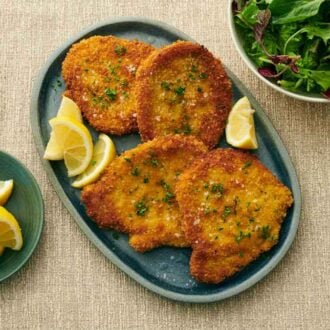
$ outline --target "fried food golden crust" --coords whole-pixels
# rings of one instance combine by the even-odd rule
[[[82,201],[85,203],[88,215],[100,226],[106,228],[111,228],[130,234],[129,244],[138,251],[143,252],[164,245],[180,247],[189,246],[182,231],[181,224],[181,214],[174,193],[174,187],[181,172],[197,157],[207,151],[206,147],[194,137],[183,137],[179,135],[162,137],[140,145],[126,152],[112,162],[99,181],[94,184],[85,187],[82,194]]]
[[[215,59],[207,49],[198,44],[180,41],[153,52],[141,65],[137,72],[137,115],[139,130],[144,141],[150,140],[156,137],[171,134],[195,135],[210,148],[215,146],[223,132],[226,120],[230,111],[232,94],[231,89],[231,84],[219,60]]]
[[[175,191],[180,208],[184,216],[183,227],[186,237],[190,241],[193,250],[190,262],[190,270],[193,277],[202,282],[211,283],[219,283],[241,269],[277,243],[282,222],[288,209],[293,202],[292,194],[254,155],[231,149],[216,149],[197,160],[180,176]]]
[[[136,110],[136,99],[133,91],[136,83],[135,76],[136,71],[139,66],[141,61],[149,55],[155,48],[140,41],[131,41],[111,36],[95,36],[81,41],[71,47],[62,65],[62,74],[67,86],[66,96],[70,97],[77,103],[81,110],[83,115],[94,128],[102,132],[119,135],[137,131]]]

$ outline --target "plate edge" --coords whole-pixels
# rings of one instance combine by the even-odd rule
[[[301,195],[300,188],[297,176],[291,160],[285,147],[280,137],[266,114],[263,112],[255,99],[232,72],[227,67],[226,70],[231,78],[241,91],[251,99],[253,104],[260,108],[258,113],[261,117],[262,121],[267,123],[274,134],[276,145],[281,147],[281,154],[285,157],[286,162],[289,166],[288,171],[290,179],[294,180],[293,191],[294,189],[295,202],[294,206],[296,210],[293,226],[289,239],[273,258],[275,260],[272,266],[266,265],[254,275],[248,279],[249,284],[244,282],[237,287],[229,290],[226,294],[221,293],[217,293],[209,295],[189,295],[178,293],[161,288],[146,279],[140,275],[133,269],[124,263],[104,245],[82,220],[80,215],[73,206],[59,183],[48,162],[43,159],[44,146],[41,137],[38,109],[38,97],[42,84],[50,66],[63,51],[73,43],[82,38],[87,34],[103,26],[129,22],[146,23],[168,31],[186,40],[196,41],[183,32],[165,23],[147,18],[141,17],[128,16],[126,17],[114,18],[88,27],[69,39],[56,50],[52,54],[45,63],[36,78],[34,84],[32,92],[30,110],[30,119],[33,135],[41,161],[52,184],[60,199],[69,211],[80,228],[100,251],[113,263],[124,272],[146,288],[156,293],[176,301],[195,303],[206,303],[219,301],[238,294],[251,287],[267,275],[282,259],[287,252],[293,241],[296,233],[299,222],[301,209]]]

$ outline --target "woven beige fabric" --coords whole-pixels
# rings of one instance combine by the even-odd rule
[[[330,157],[330,106],[301,102],[284,96],[261,83],[245,65],[234,48],[229,32],[227,18],[227,0],[182,1],[166,0],[145,1],[141,0],[103,1],[96,0],[76,1],[22,1],[0,0],[0,149],[7,151],[22,161],[34,174],[42,190],[46,208],[44,232],[37,250],[24,268],[7,282],[0,284],[0,329],[330,329],[330,208],[329,179]],[[245,84],[263,107],[281,136],[297,169],[303,195],[303,207],[300,225],[296,239],[290,251],[277,268],[260,283],[240,295],[219,303],[200,305],[178,303],[168,300],[150,292],[132,280],[113,265],[94,247],[80,230],[55,193],[40,162],[32,136],[29,120],[29,111],[31,91],[37,72],[54,50],[70,37],[86,27],[106,19],[127,15],[143,16],[161,20],[180,29],[213,51]]]

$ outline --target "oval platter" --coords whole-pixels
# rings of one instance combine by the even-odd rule
[[[190,249],[178,249],[167,247],[159,248],[144,254],[137,253],[128,244],[127,236],[123,234],[118,234],[110,230],[99,229],[93,221],[86,215],[84,207],[80,201],[80,191],[70,186],[71,181],[68,177],[63,162],[49,162],[42,159],[43,154],[50,135],[48,120],[56,115],[65,86],[61,74],[61,65],[70,46],[81,39],[95,35],[113,35],[128,39],[138,39],[158,47],[171,43],[177,40],[193,40],[187,35],[164,23],[148,19],[135,17],[123,17],[118,19],[113,19],[91,27],[69,40],[53,54],[42,69],[35,83],[32,95],[31,110],[31,123],[36,144],[44,167],[58,195],[81,229],[106,257],[127,274],[145,287],[165,297],[179,301],[201,303],[218,301],[237,294],[245,290],[255,284],[274,268],[283,257],[291,245],[295,236],[300,217],[301,199],[299,184],[294,168],[286,150],[280,138],[258,103],[237,78],[227,69],[228,74],[233,83],[233,102],[237,100],[244,95],[248,96],[256,112],[255,117],[255,122],[259,148],[255,153],[268,168],[293,192],[295,203],[288,213],[282,226],[279,242],[276,246],[234,276],[218,285],[207,285],[196,282],[189,276],[189,267]],[[131,134],[120,137],[112,136],[119,154],[128,149],[135,147],[140,141],[139,134]],[[97,133],[89,127],[94,139],[97,137]],[[228,147],[223,138],[219,146]]]
[[[23,248],[19,251],[14,251],[6,248],[0,259],[0,282],[8,278],[22,268],[31,256],[37,245],[41,236],[44,220],[44,210],[43,199],[38,185],[35,179],[27,168],[15,158],[0,150],[0,180],[5,180],[14,179],[14,188],[12,194],[4,207],[16,217],[22,230],[23,242]]]

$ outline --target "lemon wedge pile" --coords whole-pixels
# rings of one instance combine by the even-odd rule
[[[257,149],[258,145],[255,132],[255,128],[254,123],[253,114],[255,110],[251,108],[251,105],[247,97],[243,97],[235,103],[230,113],[228,118],[228,122],[226,128],[226,139],[229,144],[235,147],[245,149]]]
[[[57,118],[63,117],[67,117],[82,123],[82,116],[77,104],[67,97],[63,96],[61,104],[57,114]],[[58,144],[53,131],[51,131],[50,138],[48,143],[44,154],[44,158],[50,160],[62,160],[64,157],[63,152],[63,148]]]
[[[0,206],[0,253],[1,255],[5,248],[10,248],[14,250],[20,250],[23,244],[23,240],[21,230],[18,222],[12,214],[4,208],[5,207]]]
[[[50,125],[52,129],[49,141],[44,154],[44,158],[50,160],[59,160],[63,159],[67,169],[69,177],[78,176],[73,183],[72,186],[80,188],[95,181],[100,175],[105,168],[116,155],[115,147],[111,139],[106,134],[101,134],[97,142],[94,147],[92,137],[87,127],[83,123],[81,113],[77,105],[70,99],[64,96],[58,112],[57,116],[49,121]]]
[[[6,203],[12,193],[14,185],[14,180],[7,180],[5,181],[0,181],[0,257],[3,253],[5,248],[10,248],[14,250],[20,250],[23,244],[23,240],[20,227],[18,222],[13,215],[2,206]]]
[[[93,152],[93,143],[91,135],[86,127],[81,123],[69,117],[60,116],[62,117],[53,118],[49,122],[51,125],[56,143],[63,151],[63,158],[68,171],[69,177],[81,174],[88,166],[91,160]]]

